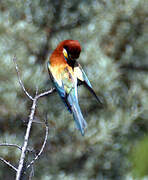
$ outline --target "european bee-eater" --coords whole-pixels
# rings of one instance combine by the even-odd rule
[[[65,40],[61,42],[60,42],[56,48],[51,55],[48,64],[48,71],[51,79],[56,89],[66,106],[69,111],[69,112],[73,114],[73,117],[76,123],[77,128],[80,130],[82,135],[84,135],[84,129],[86,128],[87,124],[81,112],[81,110],[78,101],[78,94],[77,89],[78,85],[84,84],[88,89],[95,97],[99,102],[101,104],[100,100],[99,99],[96,95],[85,73],[79,63],[76,61],[79,57],[81,51],[81,47],[79,42],[76,40]]]

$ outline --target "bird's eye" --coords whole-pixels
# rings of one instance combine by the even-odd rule
[[[65,58],[68,58],[68,54],[65,48],[63,48],[63,54]]]

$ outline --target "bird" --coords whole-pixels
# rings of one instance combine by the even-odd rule
[[[69,39],[63,41],[58,44],[56,48],[51,55],[48,62],[47,63],[47,67],[49,74],[51,80],[56,90],[63,101],[69,112],[72,114],[76,124],[77,129],[80,130],[82,136],[84,136],[85,130],[86,126],[87,128],[87,123],[84,118],[81,111],[78,100],[78,86],[80,85],[84,85],[94,96],[99,103],[102,104],[102,102],[97,96],[94,90],[93,89],[91,84],[80,64],[77,61],[80,55],[81,51],[81,46],[78,40],[73,40]]]

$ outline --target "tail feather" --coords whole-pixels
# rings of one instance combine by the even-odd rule
[[[81,110],[78,103],[78,100],[75,98],[70,94],[69,93],[68,99],[69,103],[70,103],[73,116],[77,127],[80,131],[83,136],[84,134],[84,130],[87,126],[87,124],[84,118],[83,117],[82,112],[81,114]]]

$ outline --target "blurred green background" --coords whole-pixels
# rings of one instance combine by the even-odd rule
[[[100,109],[94,97],[83,87],[79,87],[79,100],[84,116],[89,125],[83,138],[76,128],[72,117],[66,109],[57,94],[53,94],[47,97],[40,99],[37,106],[36,119],[40,121],[44,121],[46,112],[48,112],[49,131],[48,141],[44,151],[39,160],[35,163],[33,180],[100,180],[117,180],[148,179],[148,58],[148,1],[144,0],[80,0],[67,1],[65,0],[36,0],[32,1],[28,0],[1,0],[0,5],[0,117],[0,143],[4,142],[22,145],[27,123],[28,116],[30,111],[31,103],[23,93],[19,84],[12,59],[16,55],[18,65],[20,69],[22,81],[31,95],[35,94],[36,87],[42,92],[49,89],[52,85],[47,72],[46,63],[50,55],[60,41],[67,39],[78,39],[82,46],[82,52],[79,60],[90,80],[97,94],[106,100],[106,108]],[[40,149],[44,140],[45,130],[43,125],[33,123],[29,144],[37,153]],[[20,151],[14,148],[0,147],[0,156],[11,162],[13,165],[17,166],[20,155]],[[2,162],[0,162],[0,179],[11,180],[15,178],[15,172]],[[28,154],[28,160],[32,159],[34,155]]]

